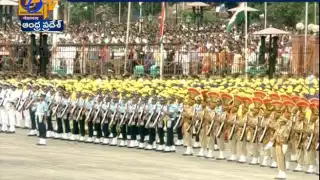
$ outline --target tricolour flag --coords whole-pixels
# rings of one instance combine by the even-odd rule
[[[237,9],[228,23],[227,28],[226,32],[227,30],[227,32],[231,32],[232,26],[236,25],[234,24],[239,24],[239,22],[241,22],[244,18],[245,17],[244,10],[244,4],[243,2],[239,4],[237,8]]]
[[[160,31],[159,38],[160,36],[160,41],[162,41],[163,34],[164,32],[165,18],[166,14],[165,13],[166,9],[165,11],[165,2],[162,2],[162,7],[161,18],[160,27]]]

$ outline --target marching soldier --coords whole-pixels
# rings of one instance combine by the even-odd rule
[[[8,84],[7,83],[3,83],[2,89],[0,95],[0,113],[2,126],[1,131],[2,132],[6,133],[8,131],[8,127],[9,123],[8,116],[5,105],[6,105],[7,92],[9,91],[8,86]]]
[[[127,123],[128,125],[128,130],[130,130],[130,142],[128,146],[128,148],[132,148],[140,146],[137,140],[138,128],[138,114],[140,111],[140,109],[139,104],[140,104],[139,100],[139,96],[137,95],[132,98],[130,109],[130,115],[131,115]],[[144,137],[143,135],[142,140],[140,136],[140,142],[144,141]],[[140,147],[141,149],[141,144]]]
[[[152,121],[156,118],[157,101],[157,97],[153,96],[155,97],[150,98],[151,103],[148,104],[147,111],[147,120],[145,126],[147,129],[148,127],[149,135],[149,139],[148,144],[146,148],[146,150],[149,150],[156,149],[156,129],[150,125]]]
[[[39,90],[40,86],[36,84],[32,89],[32,93],[28,102],[26,106],[26,109],[29,109],[31,122],[31,129],[29,134],[27,135],[30,136],[36,136],[38,132],[37,131],[37,124],[35,115],[36,107],[37,106],[33,105],[33,102],[37,100],[39,92]]]
[[[303,168],[305,153],[305,144],[307,136],[306,135],[304,132],[304,128],[305,129],[307,125],[306,112],[309,105],[307,102],[301,101],[297,103],[298,111],[296,117],[295,123],[293,129],[293,137],[296,142],[294,143],[297,146],[292,148],[296,148],[297,156],[297,167],[293,170],[296,172],[300,172],[304,169]]]
[[[47,116],[46,120],[47,122],[47,126],[46,137],[49,138],[54,137],[54,131],[52,123],[52,107],[54,103],[54,97],[55,91],[51,85],[49,85],[48,90],[47,94],[46,92],[46,96],[45,100],[48,106],[47,112]]]
[[[316,173],[315,167],[316,165],[316,158],[317,140],[319,128],[319,103],[311,103],[309,107],[310,107],[311,111],[311,115],[310,120],[306,128],[307,140],[305,146],[307,147],[305,147],[307,154],[307,161],[308,169],[306,173],[311,174]]]
[[[243,147],[243,144],[239,143],[240,138],[238,136],[233,134],[236,134],[237,127],[235,126],[239,125],[243,126],[243,124],[240,124],[238,110],[239,112],[239,107],[241,107],[243,103],[242,97],[238,96],[239,95],[235,95],[233,96],[232,107],[227,116],[227,118],[226,122],[228,123],[228,127],[229,135],[228,140],[230,141],[231,147],[231,157],[227,160],[230,161],[236,161],[237,159],[237,153],[241,153],[243,150],[240,148],[238,151],[237,145],[239,144],[239,147]]]
[[[188,96],[186,100],[186,103],[183,110],[183,119],[182,123],[183,123],[184,137],[184,143],[186,143],[187,147],[187,148],[184,154],[182,155],[188,156],[193,155],[192,136],[192,127],[196,117],[196,109],[194,106],[195,102],[195,98],[200,95],[200,93],[197,89],[193,88],[189,88],[188,91]]]
[[[159,142],[159,144],[156,150],[159,151],[163,151],[165,147],[164,146],[164,117],[165,117],[167,113],[167,109],[166,100],[164,97],[160,97],[159,100],[159,104],[157,104],[156,113],[157,111],[157,116],[154,120],[154,122],[150,125],[154,128],[155,128],[158,134]]]
[[[111,96],[106,96],[105,101],[103,104],[103,116],[101,122],[104,138],[102,144],[105,145],[109,145],[110,142],[109,137],[110,133],[109,129],[109,125],[111,116],[111,108],[112,100]]]
[[[207,154],[206,155],[207,158],[213,158],[213,152],[215,148],[216,138],[215,137],[215,130],[217,129],[217,125],[216,120],[218,116],[222,113],[220,95],[217,93],[213,92],[209,92],[207,95],[208,97],[207,101],[208,103],[207,110],[208,115],[204,117],[207,118],[204,120],[208,122],[205,128],[207,129],[206,132],[208,149],[209,149]]]
[[[262,112],[261,108],[263,105],[263,100],[257,97],[253,97],[255,98],[252,98],[253,105],[250,109],[248,120],[248,125],[247,141],[249,141],[252,147],[252,151],[253,157],[251,163],[250,161],[250,165],[258,165],[259,163],[260,155],[259,150],[260,152],[260,143],[258,142],[261,125],[262,116],[263,112]]]
[[[94,111],[92,112],[93,116],[92,122],[94,126],[94,128],[97,133],[96,132],[96,137],[94,141],[94,144],[98,144],[103,143],[102,132],[101,128],[102,114],[101,112],[103,111],[103,96],[99,95],[98,94],[97,99],[93,106]]]
[[[166,145],[164,151],[165,152],[175,152],[174,139],[173,132],[174,120],[176,119],[177,113],[177,108],[178,108],[175,103],[175,99],[174,96],[173,96],[169,97],[169,98],[167,110],[168,109],[167,115],[168,113],[168,119],[166,124],[167,128],[167,136]]]
[[[130,105],[128,102],[128,99],[125,94],[123,94],[121,99],[121,103],[119,107],[119,114],[120,114],[119,118],[119,122],[120,130],[121,138],[119,146],[122,147],[127,146],[127,141],[126,124],[123,122],[126,121],[128,114],[128,109]]]
[[[15,90],[16,90],[16,86],[12,83],[8,89],[7,93],[6,94],[6,98],[4,104],[6,111],[8,114],[8,120],[9,130],[6,132],[11,133],[15,133],[15,125],[16,121],[15,112],[15,106],[18,100],[19,96]]]
[[[82,92],[81,95],[81,97],[79,101],[79,109],[77,113],[77,117],[76,117],[75,121],[78,121],[79,125],[80,136],[79,140],[80,142],[84,142],[85,140],[85,125],[86,113],[86,109],[87,107],[90,108],[90,105],[88,103],[88,98],[87,100],[88,93],[86,92]]]
[[[71,101],[71,107],[69,115],[69,119],[72,120],[73,129],[72,134],[70,138],[71,141],[79,140],[79,121],[77,119],[78,114],[80,110],[81,106],[83,102],[81,98],[81,94],[80,92],[76,92],[76,96],[75,99]]]
[[[183,141],[182,127],[180,122],[175,122],[178,123],[177,126],[176,130],[177,136],[177,141],[175,142],[175,146],[182,146],[184,144]],[[184,104],[183,103],[183,97],[178,97],[177,102],[177,109],[179,116],[176,117],[176,121],[177,119],[180,115],[181,114],[183,113]],[[182,118],[179,120],[182,121]]]
[[[38,102],[35,102],[36,107],[35,116],[36,120],[38,123],[39,132],[39,136],[40,138],[38,143],[36,144],[39,145],[46,145],[46,127],[45,123],[47,114],[48,106],[45,100],[46,95],[45,93],[41,93],[39,98]]]
[[[16,123],[15,123],[18,128],[22,127],[23,121],[22,123],[23,117],[22,119],[22,114],[19,110],[19,106],[21,105],[22,96],[23,92],[22,83],[18,82],[20,83],[17,83],[17,87],[15,91],[14,92],[14,96],[15,96],[17,101],[15,105],[15,111]]]
[[[31,97],[32,93],[31,87],[31,83],[27,83],[25,87],[25,90],[23,91],[20,103],[19,111],[23,114],[22,115],[24,122],[24,128],[29,129],[31,128],[31,118],[29,109],[27,109],[25,108]]]
[[[52,120],[56,120],[56,124],[57,128],[54,138],[57,139],[58,139],[62,138],[63,134],[63,123],[62,118],[59,113],[60,112],[62,108],[61,109],[62,104],[64,97],[63,99],[63,94],[62,87],[59,87],[58,85],[56,94],[53,100],[54,105],[55,106],[51,105],[52,109],[52,115],[51,113]]]
[[[202,110],[202,104],[203,98],[202,91],[201,91],[199,96],[196,97],[195,102],[195,106],[194,104],[196,112],[196,117],[198,117],[198,113]],[[196,126],[194,126],[195,124],[191,127],[193,127],[193,134],[195,138],[194,145],[193,143],[193,148],[200,148],[200,139],[199,134],[196,134]],[[194,123],[196,123],[200,121],[198,120],[200,119],[196,118]]]
[[[263,119],[261,123],[263,128],[259,141],[261,143],[265,146],[271,139],[272,138],[276,128],[276,120],[274,117],[273,107],[271,102],[273,101],[270,99],[264,99],[263,102],[264,104],[263,109],[264,107]],[[263,150],[262,155],[263,153],[263,159],[261,165],[263,167],[268,166],[268,161],[270,157],[272,157],[272,161],[276,159],[274,147],[270,149],[266,150]],[[274,161],[274,166],[276,166],[276,161]]]
[[[233,100],[233,97],[227,94],[223,93],[222,95],[221,93],[222,111],[221,115],[218,116],[217,121],[219,124],[217,131],[216,136],[218,142],[219,150],[219,156],[215,159],[220,160],[224,160],[225,158],[224,154],[225,146],[225,139],[226,123],[227,118],[228,120],[230,109],[231,111],[230,106]]]
[[[63,121],[64,125],[64,132],[62,138],[64,140],[69,140],[71,136],[71,131],[69,117],[70,119],[69,115],[71,102],[71,96],[70,98],[71,93],[69,91],[65,91],[64,94],[62,102],[61,110],[58,115],[58,117],[61,117]]]
[[[88,137],[85,142],[86,143],[92,143],[94,141],[93,138],[93,123],[94,109],[94,95],[91,91],[88,95],[88,100],[85,105],[85,124],[87,124],[88,130]]]
[[[138,124],[140,138],[138,148],[140,149],[144,149],[145,147],[145,138],[147,134],[148,129],[146,128],[145,127],[145,121],[146,116],[145,116],[147,109],[148,102],[146,101],[148,100],[147,96],[143,97],[142,95],[140,103],[137,104],[136,108],[132,108],[135,109],[136,109],[134,115],[132,113],[133,118],[137,117],[137,126]]]
[[[290,105],[291,108],[292,107],[296,104],[288,102],[285,102],[289,104],[285,104],[279,101],[273,101],[272,103],[275,109],[275,117],[277,120],[278,125],[275,132],[273,137],[270,142],[266,145],[265,149],[269,149],[275,144],[278,169],[278,174],[275,179],[285,179],[286,175],[285,170],[286,172],[285,156],[288,146],[285,144],[289,136],[291,127],[288,127],[288,122],[291,114],[288,110]]]

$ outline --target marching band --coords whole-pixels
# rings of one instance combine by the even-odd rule
[[[39,145],[46,145],[46,138],[49,138],[98,144],[158,151],[172,153],[176,151],[175,146],[185,146],[184,156],[193,156],[193,149],[199,146],[200,150],[197,156],[212,159],[233,161],[253,165],[267,166],[278,169],[277,179],[285,179],[292,160],[297,162],[297,167],[292,169],[297,172],[303,171],[306,165],[306,173],[318,173],[319,139],[319,98],[305,98],[299,92],[311,87],[309,83],[305,88],[306,82],[299,81],[297,90],[291,88],[291,80],[287,79],[276,82],[261,83],[267,80],[252,80],[252,82],[243,82],[244,80],[181,80],[104,80],[96,81],[88,79],[70,79],[62,80],[26,80],[19,82],[12,80],[1,80],[0,85],[0,120],[2,133],[15,133],[15,127],[24,126],[30,130],[28,136],[40,136]],[[313,82],[312,87],[318,91],[318,82]],[[220,151],[217,157],[212,156],[214,151]],[[225,156],[228,149],[231,154],[229,158]],[[281,84],[287,84],[287,93]],[[173,135],[177,132],[177,140]],[[281,90],[276,94],[276,88]],[[248,157],[253,160],[247,162]]]

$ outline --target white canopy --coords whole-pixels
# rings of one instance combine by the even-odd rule
[[[191,3],[186,4],[186,6],[193,7],[207,7],[211,5],[201,2],[193,2]]]
[[[239,7],[238,7],[227,10],[233,12],[234,12],[238,10],[239,9],[244,11],[245,7],[243,6]],[[260,10],[252,8],[248,6],[247,7],[247,11],[250,12],[255,12]]]
[[[271,27],[258,31],[254,32],[253,35],[277,35],[290,34],[289,32],[278,29]]]

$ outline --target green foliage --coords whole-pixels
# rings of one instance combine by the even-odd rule
[[[284,25],[290,27],[295,27],[295,25],[299,22],[304,22],[305,16],[305,2],[273,2],[272,3],[268,3],[267,8],[267,18],[268,24],[271,24],[275,26],[279,26]],[[248,3],[248,6],[261,10],[257,13],[254,13],[251,18],[253,20],[258,21],[259,17],[259,14],[263,14],[264,12],[264,5],[263,1],[258,3]],[[308,16],[309,22],[312,23],[314,22],[314,3],[309,3]]]

